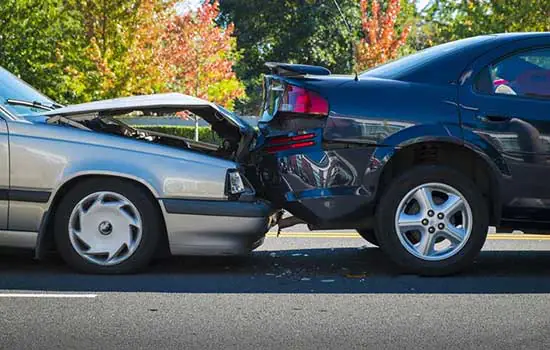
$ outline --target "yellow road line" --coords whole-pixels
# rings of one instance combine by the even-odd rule
[[[288,232],[284,233],[281,233],[280,238],[355,238],[361,238],[361,236],[355,233],[349,232],[350,233],[336,232]],[[534,234],[489,234],[487,238],[489,240],[550,240],[550,235]],[[269,232],[266,236],[271,238],[276,236],[276,232]]]

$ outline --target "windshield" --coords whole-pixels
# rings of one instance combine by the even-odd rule
[[[25,82],[1,67],[0,68],[0,102],[5,109],[17,116],[26,118],[38,116],[45,111],[43,109],[31,106],[16,105],[7,103],[8,99],[36,102],[49,106],[55,102],[50,99],[33,88]]]
[[[372,77],[390,79],[397,79],[409,73],[414,70],[424,66],[442,57],[454,54],[459,51],[471,45],[480,43],[491,39],[491,36],[479,36],[455,41],[432,47],[390,62],[373,68],[362,73],[359,77]]]

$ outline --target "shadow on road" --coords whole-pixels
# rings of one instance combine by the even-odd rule
[[[428,278],[400,274],[397,269],[388,262],[378,248],[336,248],[332,249],[307,249],[276,251],[259,251],[248,257],[232,258],[175,258],[159,261],[141,274],[118,276],[81,275],[73,272],[58,259],[40,262],[33,261],[30,255],[0,254],[0,289],[7,290],[98,292],[152,292],[175,293],[402,293],[410,294],[429,293],[467,293],[483,294],[506,293],[550,293],[550,251],[483,251],[473,268],[459,275],[441,278]]]

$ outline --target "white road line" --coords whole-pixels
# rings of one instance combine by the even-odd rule
[[[0,293],[0,298],[96,298],[98,294],[61,294],[53,293],[55,294],[49,293]]]

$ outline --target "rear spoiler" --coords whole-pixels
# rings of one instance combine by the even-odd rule
[[[307,65],[299,64],[295,64],[272,62],[268,62],[264,64],[271,70],[272,74],[282,76],[295,77],[307,75],[330,75],[331,73],[329,69],[319,66]]]

